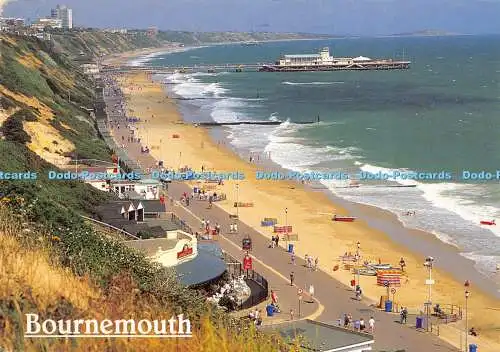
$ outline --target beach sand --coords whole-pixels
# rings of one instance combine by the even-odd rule
[[[186,166],[198,171],[204,166],[205,170],[221,172],[242,172],[247,177],[242,181],[227,181],[217,188],[217,192],[226,194],[228,200],[216,203],[230,213],[235,213],[234,201],[253,202],[255,207],[239,208],[239,219],[260,231],[270,238],[272,228],[261,227],[260,222],[266,217],[277,218],[280,225],[285,225],[285,208],[287,208],[286,224],[293,226],[293,233],[298,233],[299,241],[295,242],[297,255],[303,257],[307,254],[319,258],[319,267],[347,286],[353,277],[351,272],[342,268],[334,272],[332,268],[339,263],[338,258],[346,252],[356,253],[356,243],[360,241],[362,261],[389,263],[397,267],[401,256],[405,259],[408,279],[403,278],[401,287],[397,289],[395,300],[401,306],[409,307],[412,312],[422,309],[423,302],[427,300],[428,291],[425,282],[429,272],[423,267],[424,257],[403,246],[395,244],[386,234],[370,227],[360,219],[353,223],[333,222],[328,214],[348,215],[324,193],[312,191],[297,183],[289,181],[255,181],[255,171],[265,169],[262,164],[255,164],[244,161],[221,142],[215,141],[206,129],[183,123],[174,100],[167,97],[165,89],[161,84],[153,82],[146,73],[131,73],[117,76],[127,100],[129,116],[141,117],[142,122],[136,125],[141,139],[150,147],[152,155],[158,160],[163,160],[165,167],[176,169]],[[479,339],[469,338],[470,343],[477,341],[481,351],[500,351],[500,304],[499,300],[474,287],[472,283],[469,301],[469,327],[474,326],[479,333]],[[432,289],[432,302],[438,302],[443,306],[447,304],[464,305],[464,286],[449,274],[439,269],[433,269],[435,284]],[[376,285],[376,277],[361,276],[362,294],[377,303],[387,290]],[[465,337],[460,335],[464,321],[440,328],[441,337],[458,347]],[[145,168],[155,165],[141,165]],[[175,133],[180,138],[172,138]],[[237,182],[239,191],[235,192]]]

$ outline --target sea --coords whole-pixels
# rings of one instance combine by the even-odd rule
[[[228,122],[242,120],[273,120],[285,122],[277,126],[240,125],[224,128],[230,144],[246,160],[249,155],[267,157],[283,168],[299,172],[346,173],[350,180],[320,180],[323,187],[336,196],[352,202],[374,206],[394,213],[406,227],[423,230],[445,242],[456,246],[462,255],[474,261],[477,269],[485,275],[494,277],[496,266],[500,261],[500,36],[395,37],[271,42],[252,46],[230,44],[187,49],[176,53],[151,55],[137,59],[130,65],[183,66],[205,65],[203,69],[188,73],[165,74],[156,76],[179,101],[185,120]],[[338,57],[392,58],[411,61],[411,69],[398,71],[350,71],[291,73],[235,72],[231,69],[208,73],[206,65],[273,63],[283,54],[317,53],[322,47],[329,47],[332,55]],[[499,219],[498,226],[481,225],[480,221]],[[300,124],[319,119],[320,123]],[[405,215],[409,211],[415,211],[415,216]],[[360,187],[350,187],[357,182]]]

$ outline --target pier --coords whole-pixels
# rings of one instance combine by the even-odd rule
[[[200,72],[212,73],[225,72],[307,72],[330,71],[368,71],[405,70],[410,68],[411,62],[407,61],[377,60],[366,62],[351,62],[343,64],[327,65],[321,65],[317,66],[311,65],[294,66],[254,63],[205,65],[183,66],[155,66],[151,65],[141,66],[131,66],[103,67],[103,72],[111,72],[120,73],[133,71],[146,72],[152,74],[189,73]]]

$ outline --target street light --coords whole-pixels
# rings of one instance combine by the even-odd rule
[[[236,183],[236,204],[237,202],[236,211],[236,215],[238,219],[239,217],[239,203],[238,205],[239,199],[239,183]]]
[[[470,293],[468,290],[468,288],[470,285],[469,281],[467,280],[464,285],[465,289],[465,351],[467,352],[468,344],[468,299],[470,295]]]
[[[285,233],[287,246],[287,248],[289,244],[288,241],[289,238],[288,233],[288,227],[287,216],[288,210],[289,209],[285,208]]]
[[[360,263],[359,265],[360,259],[360,243],[358,240],[357,245],[356,257],[357,263],[357,283],[360,287]]]
[[[426,305],[427,309],[427,330],[429,330],[429,321],[430,311],[432,303],[432,285],[434,284],[434,280],[432,278],[432,270],[434,259],[433,257],[429,256],[428,257],[427,256],[423,265],[428,268],[429,273],[429,277],[424,284],[428,285],[428,300],[425,305]]]

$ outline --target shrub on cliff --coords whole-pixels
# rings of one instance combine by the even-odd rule
[[[1,131],[5,139],[12,142],[23,144],[31,142],[31,137],[24,131],[23,126],[23,120],[12,115],[2,124]]]

